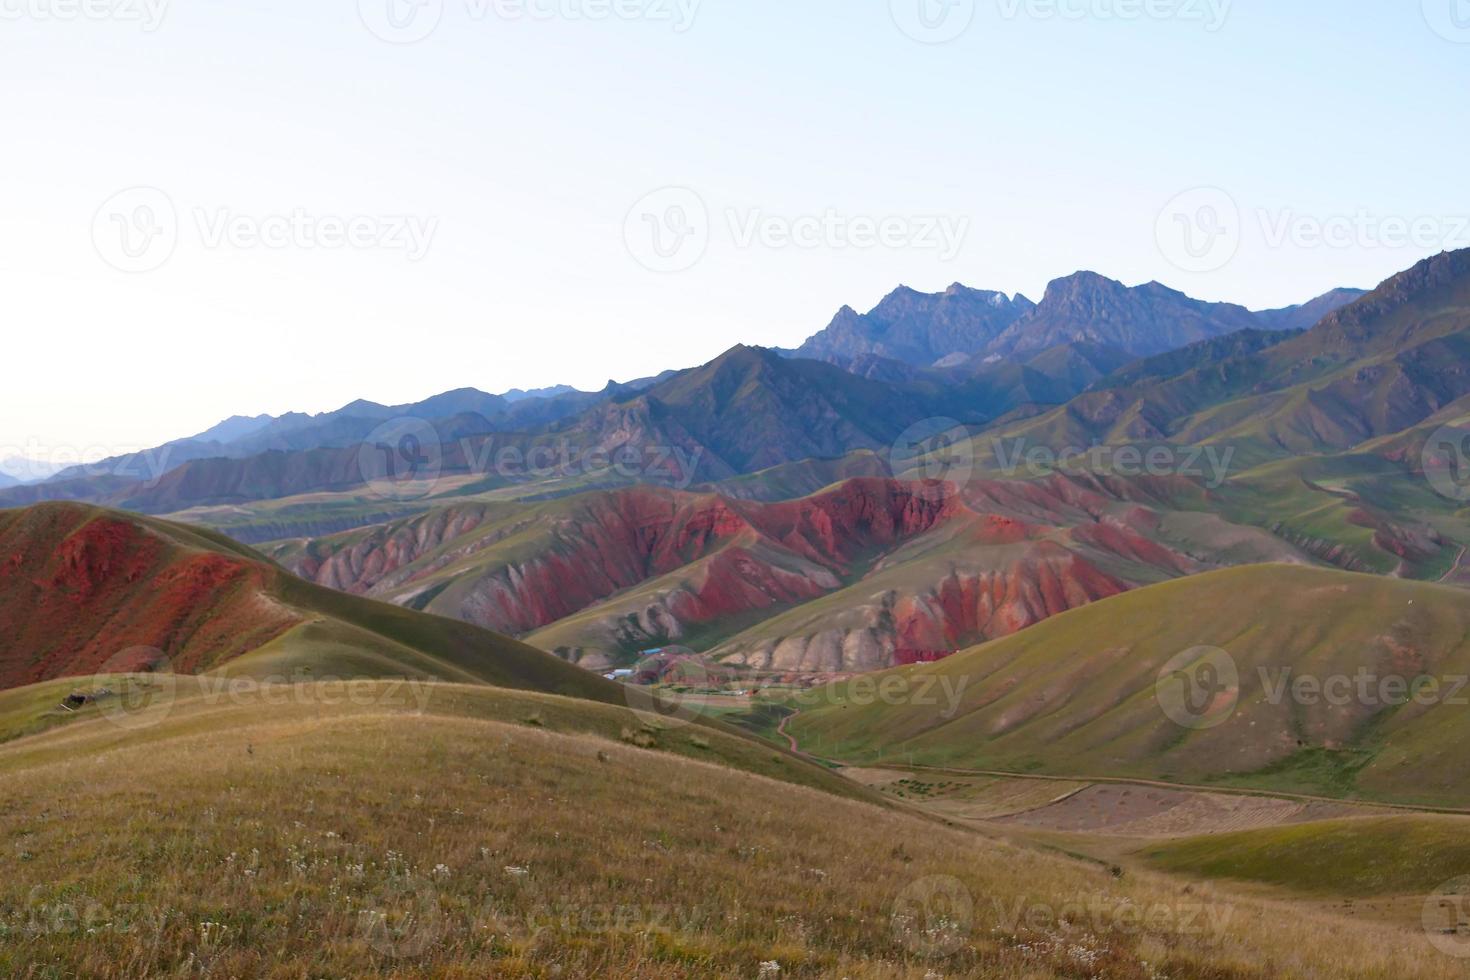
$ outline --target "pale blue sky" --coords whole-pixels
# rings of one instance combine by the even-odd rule
[[[552,17],[513,17],[516,0],[443,0],[437,29],[415,44],[388,44],[373,33],[390,0],[173,0],[153,30],[133,19],[164,0],[109,0],[114,19],[59,19],[55,0],[0,0],[0,130],[6,143],[0,197],[0,271],[6,294],[8,382],[0,391],[0,446],[97,454],[196,432],[227,414],[331,409],[356,397],[399,403],[465,384],[491,390],[565,382],[586,387],[704,361],[737,342],[794,346],[846,303],[865,310],[898,283],[935,290],[955,281],[1038,297],[1048,280],[1087,267],[1130,283],[1158,279],[1194,295],[1264,307],[1298,302],[1335,285],[1370,285],[1446,245],[1470,246],[1466,184],[1470,33],[1466,0],[1234,0],[1147,0],[1168,17],[1121,17],[1131,0],[1059,0],[1068,17],[1043,0],[977,0],[969,28],[947,44],[921,44],[898,27],[890,0],[702,0],[685,31],[660,18],[665,0],[615,0],[640,17],[568,20],[553,9],[587,10],[576,0],[526,0]],[[845,219],[898,219],[916,236],[931,217],[966,230],[953,257],[931,247],[741,244],[739,229],[753,213],[786,221],[830,213]],[[709,244],[692,267],[657,273],[638,263],[624,227],[635,203],[666,186],[692,190],[709,213]],[[1240,212],[1239,246],[1205,259],[1209,271],[1185,271],[1155,231],[1170,200],[1196,187],[1222,188]],[[176,246],[140,258],[147,271],[119,272],[113,195],[138,186],[161,190],[177,218]],[[243,235],[295,213],[308,223],[367,216],[362,247],[328,248],[294,230],[275,248],[236,236],[211,244],[221,218],[235,217]],[[1418,241],[1381,246],[1370,239],[1385,219],[1420,222]],[[1341,246],[1312,244],[1313,225],[1362,212]],[[424,255],[410,259],[402,218],[428,234]],[[122,197],[124,218],[158,197]],[[1225,14],[1217,30],[1193,15]]]

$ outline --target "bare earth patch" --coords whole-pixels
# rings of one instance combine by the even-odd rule
[[[1050,805],[1001,818],[1000,823],[1054,831],[1103,833],[1114,836],[1149,838],[1188,836],[1260,828],[1292,823],[1383,813],[1381,809],[1359,805],[1298,801],[1265,797],[1114,784],[1093,785]]]

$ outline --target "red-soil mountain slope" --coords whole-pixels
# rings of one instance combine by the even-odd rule
[[[1211,547],[1258,559],[1304,561],[1308,558],[1261,530],[1240,527],[1188,510],[1200,489],[1184,480],[1058,476],[1040,481],[970,481],[962,491],[948,484],[858,478],[800,500],[769,503],[646,487],[588,494],[539,504],[459,502],[381,526],[276,547],[271,555],[310,581],[525,636],[534,645],[593,667],[619,663],[650,647],[677,641],[764,669],[827,673],[880,668],[913,659],[931,659],[980,640],[1009,634],[1047,617],[1132,587],[1215,567]]]
[[[272,667],[331,667],[339,676],[366,675],[436,677],[616,700],[617,688],[527,646],[469,625],[336,593],[301,581],[256,553],[210,532],[88,506],[56,503],[0,513],[0,690],[62,677],[158,670],[190,674],[213,670],[253,653],[268,657]]]
[[[840,587],[842,572],[898,542],[937,526],[960,508],[954,497],[911,484],[876,479],[854,481],[804,500],[763,503],[649,487],[594,493],[536,505],[454,504],[400,521],[277,549],[274,553],[290,569],[317,583],[462,618],[491,628],[522,633],[548,625],[616,593],[699,562],[712,562],[718,578],[737,577],[757,591],[750,601],[767,605],[813,597]],[[752,607],[735,596],[706,595],[710,606],[740,612]]]
[[[303,621],[303,615],[272,600],[267,594],[272,569],[237,552],[205,547],[153,533],[125,517],[75,506],[47,505],[0,515],[0,687],[9,688],[58,677],[94,673],[108,666],[122,671],[151,668],[149,647],[167,653],[181,672],[193,672],[265,645]]]

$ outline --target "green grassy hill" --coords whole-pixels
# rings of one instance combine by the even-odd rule
[[[866,761],[883,758],[940,766],[1084,776],[1120,776],[1470,807],[1470,774],[1457,762],[1470,736],[1470,710],[1447,700],[1460,677],[1470,677],[1470,596],[1455,588],[1305,567],[1274,565],[1232,569],[1155,585],[1087,606],[932,665],[911,667],[818,690],[788,727],[805,749],[833,759]],[[1219,699],[1236,705],[1215,728],[1189,728],[1169,720],[1159,700],[1160,672],[1175,656],[1199,646],[1226,650],[1238,669],[1238,687]],[[1305,674],[1323,678],[1362,671],[1420,686],[1432,677],[1443,685],[1437,704],[1399,703],[1395,688],[1345,704],[1307,703],[1276,686]],[[887,697],[874,695],[887,680]],[[952,706],[944,692],[959,691]],[[1470,700],[1470,687],[1454,693]]]
[[[1390,895],[1427,896],[1447,881],[1470,872],[1470,819],[1447,816],[1406,815],[1328,821],[1183,839],[1147,849],[1140,854],[1153,866],[1177,874],[1273,884],[1304,893],[1351,897]]]

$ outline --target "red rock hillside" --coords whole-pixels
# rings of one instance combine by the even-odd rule
[[[1058,613],[1141,584],[1210,568],[1194,555],[1213,530],[1191,531],[1199,540],[1172,542],[1164,520],[1170,495],[1183,491],[1168,481],[1059,476],[1043,481],[972,481],[961,494],[953,486],[858,478],[804,499],[766,503],[646,487],[597,492],[540,504],[455,503],[393,523],[280,547],[273,555],[291,570],[322,585],[387,600],[518,635],[565,657],[597,668],[663,643],[680,642],[775,668],[835,671],[884,667],[908,659],[928,659],[979,640],[1008,634]],[[1266,560],[1296,557],[1262,533],[1231,527],[1232,546]]]
[[[280,573],[269,565],[205,542],[172,537],[122,516],[78,505],[50,504],[0,515],[0,690],[60,677],[90,675],[106,667],[111,673],[154,668],[163,656],[175,672],[193,672],[262,646],[301,621],[301,615],[276,603],[264,592],[269,578]]]

